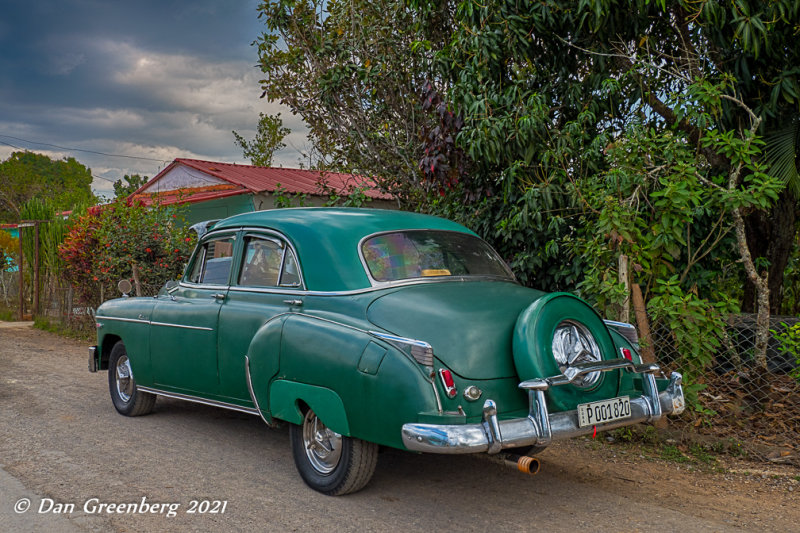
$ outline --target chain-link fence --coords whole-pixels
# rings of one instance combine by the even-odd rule
[[[655,323],[652,329],[652,344],[657,362],[667,369],[682,371],[685,377],[689,414],[673,424],[701,435],[709,435],[731,446],[744,446],[747,452],[770,461],[800,463],[800,371],[798,356],[785,339],[798,336],[798,328],[790,328],[800,321],[798,317],[770,317],[770,335],[767,347],[766,362],[757,360],[755,353],[756,327],[756,315],[742,314],[729,317],[724,333],[713,340],[706,339],[703,353],[711,355],[701,358],[688,358],[680,352],[675,333],[668,328]]]

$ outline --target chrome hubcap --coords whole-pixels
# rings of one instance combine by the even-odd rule
[[[570,320],[563,320],[556,328],[552,343],[552,353],[562,373],[566,368],[582,363],[596,362],[602,359],[598,345],[588,328],[584,325],[578,322]],[[573,384],[583,388],[593,386],[600,378],[600,372],[593,372],[584,376]]]
[[[303,424],[303,438],[306,455],[313,467],[322,474],[330,474],[339,463],[342,451],[342,436],[326,427],[310,409],[305,416]]]
[[[118,359],[116,367],[116,387],[119,397],[123,402],[127,403],[130,399],[134,391],[134,385],[132,373],[129,361],[128,356],[123,356]]]

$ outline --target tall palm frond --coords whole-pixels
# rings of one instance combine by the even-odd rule
[[[766,149],[766,160],[770,166],[770,174],[783,180],[786,184],[787,188],[796,198],[800,198],[800,141],[800,115],[793,115],[776,128],[768,131],[765,135]]]

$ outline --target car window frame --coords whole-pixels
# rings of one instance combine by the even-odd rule
[[[296,252],[287,240],[275,235],[261,231],[242,231],[242,245],[241,256],[239,259],[237,273],[235,278],[236,282],[231,284],[231,287],[236,287],[242,289],[282,289],[297,290],[303,288],[303,281]],[[280,262],[275,285],[243,285],[241,281],[241,276],[247,260],[247,252],[250,241],[256,239],[269,242],[276,244],[280,250]],[[297,284],[282,284],[281,281],[284,275],[286,268],[287,254],[291,254],[297,270],[297,275],[299,280]]]
[[[217,233],[207,233],[198,243],[188,264],[180,283],[191,287],[200,288],[222,288],[229,287],[236,265],[236,261],[240,239],[237,231],[221,231]],[[226,239],[233,239],[233,247],[231,255],[231,266],[228,273],[227,281],[225,284],[213,283],[195,282],[191,281],[190,277],[198,260],[205,263],[207,251],[207,245],[211,242]]]
[[[230,285],[230,289],[238,291],[292,293],[300,291],[307,291],[304,278],[299,254],[291,241],[279,232],[263,228],[242,228],[239,232],[241,236],[240,242],[242,243],[237,257],[235,277],[230,279],[238,281]],[[249,236],[272,241],[281,245],[282,249],[281,263],[278,275],[278,285],[272,286],[251,286],[239,285],[238,280],[245,260],[246,248],[246,242]],[[287,250],[291,250],[297,269],[297,275],[300,282],[296,285],[280,285],[280,281],[284,272]]]

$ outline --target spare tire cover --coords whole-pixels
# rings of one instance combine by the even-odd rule
[[[569,293],[552,293],[542,297],[525,309],[518,317],[514,331],[513,346],[513,357],[518,376],[522,381],[530,379],[556,376],[562,373],[553,355],[552,347],[555,330],[562,321],[569,320],[578,322],[586,326],[594,338],[604,360],[615,359],[619,357],[614,343],[608,330],[600,317],[589,305],[579,298]],[[615,397],[619,391],[620,370],[601,373],[597,382],[585,389],[571,384],[551,387],[547,394],[549,408],[558,411],[575,409],[577,404]]]

